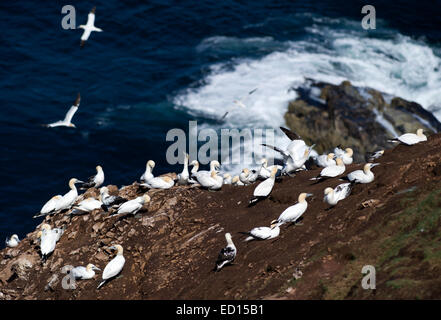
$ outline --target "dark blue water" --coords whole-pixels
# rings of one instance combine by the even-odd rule
[[[256,77],[262,83],[269,79],[268,90],[260,89],[258,99],[271,105],[271,94],[277,95],[278,89],[286,93],[287,81],[270,73],[279,68],[283,72],[291,67],[293,76],[327,75],[327,80],[346,78],[368,84],[391,81],[387,91],[398,94],[411,95],[425,107],[437,110],[436,100],[440,97],[438,72],[441,40],[441,2],[397,1],[388,4],[369,0],[377,9],[377,30],[368,32],[360,28],[362,1],[189,1],[150,1],[146,3],[135,1],[23,1],[0,1],[0,162],[0,239],[15,232],[22,238],[40,222],[31,218],[51,196],[68,191],[67,182],[72,177],[83,179],[93,174],[97,163],[103,166],[108,184],[129,185],[142,174],[147,159],[154,159],[157,165],[154,172],[161,173],[180,168],[168,165],[164,155],[168,145],[164,136],[171,127],[187,130],[188,121],[195,119],[205,126],[217,128],[210,120],[214,112],[224,113],[221,98],[237,88],[239,93],[251,90]],[[95,25],[103,29],[103,33],[93,33],[85,47],[81,49],[79,45],[82,30],[62,30],[61,25],[61,7],[70,3],[76,7],[77,26],[84,23],[92,6],[97,6]],[[58,128],[48,129],[39,125],[62,119],[78,93],[82,94],[81,106],[74,119],[77,129]],[[274,103],[274,115],[256,117],[256,125],[275,126],[280,120],[284,103],[284,98]],[[345,56],[346,51],[351,61],[329,62],[329,66],[318,65],[322,61],[340,55]],[[212,84],[226,89],[218,97],[213,95]],[[239,114],[228,126],[241,127]],[[385,66],[377,65],[376,54],[384,56]],[[291,55],[307,59],[291,65]],[[366,63],[357,69],[357,62],[365,63],[371,58],[372,71]],[[414,61],[405,55],[415,49]],[[259,105],[256,101],[256,116],[259,116]],[[250,64],[252,71],[241,71]],[[374,74],[381,74],[377,82]],[[370,74],[363,79],[360,74]]]

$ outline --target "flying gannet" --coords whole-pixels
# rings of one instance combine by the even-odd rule
[[[72,123],[71,122],[74,115],[78,109],[79,108],[81,97],[79,92],[76,99],[74,103],[68,111],[65,116],[64,120],[62,120],[52,123],[43,126],[50,127],[60,127],[58,126],[71,127],[76,128],[76,126]]]
[[[92,264],[88,264],[86,267],[80,266],[73,268],[70,272],[75,279],[76,280],[85,280],[92,279],[95,275],[95,269],[96,271],[100,271],[102,270]]]
[[[336,163],[334,159],[334,153],[331,153],[327,154],[321,155],[316,158],[316,162],[317,166],[321,167],[325,167],[333,165],[336,165]]]
[[[155,167],[155,162],[152,160],[148,160],[146,164],[146,169],[142,176],[140,177],[140,181],[142,182],[146,182],[146,181],[151,179],[154,177],[152,173],[153,168]]]
[[[77,28],[81,28],[84,29],[83,33],[81,37],[80,47],[83,47],[88,39],[91,33],[91,32],[95,31],[98,32],[102,32],[103,30],[94,26],[95,19],[95,15],[96,7],[93,7],[93,8],[88,15],[88,17],[86,25],[81,25]]]
[[[248,94],[236,100],[233,100],[234,103],[238,106],[244,108],[246,108],[246,106],[243,102],[247,97],[251,95],[256,91],[257,91],[258,88],[256,88],[254,89],[247,93]]]
[[[6,237],[5,243],[6,247],[12,247],[10,248],[17,247],[20,241],[18,236],[17,234],[13,234],[9,239],[7,238]]]
[[[239,173],[239,178],[241,182],[245,185],[251,184],[255,182],[257,179],[259,174],[258,173],[256,170],[249,170],[248,168],[244,168],[240,174]]]
[[[225,237],[227,242],[227,246],[221,249],[221,250],[216,261],[216,265],[215,266],[214,271],[220,271],[225,265],[230,264],[233,262],[236,256],[237,252],[237,250],[232,240],[231,234],[226,232]]]
[[[349,165],[353,163],[353,149],[349,148],[347,148],[344,150],[343,151],[340,147],[336,147],[334,150],[334,153],[336,158],[340,158],[342,159],[344,164],[347,165]]]
[[[134,215],[142,208],[144,204],[150,202],[150,199],[151,200],[149,195],[146,194],[144,195],[136,198],[132,200],[126,202],[121,205],[118,209],[116,213],[117,214],[130,214]]]
[[[346,179],[349,181],[353,183],[361,183],[363,184],[372,182],[374,179],[374,175],[370,168],[372,168],[379,165],[379,163],[368,163],[364,165],[363,170],[357,170],[352,172],[347,175]]]
[[[250,206],[255,204],[260,200],[264,199],[269,196],[272,190],[275,183],[275,177],[278,170],[278,169],[275,165],[272,169],[270,177],[265,180],[258,185],[255,189],[253,193],[253,197],[249,202]]]
[[[324,179],[338,176],[344,173],[345,169],[345,166],[341,158],[337,158],[336,161],[336,165],[333,165],[323,168],[318,176],[314,178],[309,179],[311,180],[320,180]]]
[[[416,133],[416,134],[411,133],[407,133],[395,138],[387,141],[392,142],[400,142],[407,145],[413,145],[423,141],[427,141],[427,138],[425,134],[424,136],[423,129],[418,129]]]
[[[102,276],[103,281],[98,285],[97,289],[99,289],[107,282],[118,275],[122,270],[124,266],[125,262],[125,259],[123,255],[123,249],[121,245],[115,245],[109,248],[110,249],[117,250],[117,254],[106,266],[103,271]]]
[[[257,227],[252,229],[252,230],[247,233],[246,234],[250,235],[243,241],[260,240],[267,240],[275,238],[279,236],[280,232],[280,227],[276,220],[272,221],[272,222],[270,227]]]
[[[97,174],[88,178],[88,181],[82,184],[80,187],[81,190],[85,190],[92,187],[99,188],[103,183],[105,178],[104,173],[102,167],[98,165],[96,168]]]
[[[266,158],[262,158],[261,163],[261,167],[259,171],[259,178],[266,179],[270,177],[272,169],[275,167],[279,170],[282,170],[283,168],[282,166],[278,165],[276,165],[268,166],[268,162]]]
[[[55,212],[57,202],[61,199],[62,199],[62,196],[61,195],[57,195],[53,197],[42,207],[41,211],[32,217],[35,218],[48,215]]]
[[[281,213],[279,217],[276,221],[279,225],[281,225],[285,223],[295,223],[303,214],[306,210],[308,206],[306,199],[308,197],[313,195],[309,193],[301,193],[298,198],[298,202],[295,204],[289,207]]]
[[[177,184],[180,185],[187,185],[189,182],[189,177],[190,177],[188,169],[189,159],[189,155],[186,153],[184,153],[184,166],[183,171],[179,174],[177,176]]]
[[[334,189],[329,187],[324,190],[324,197],[323,201],[327,203],[332,207],[336,205],[339,201],[344,199],[349,196],[349,195],[351,191],[351,183],[344,183],[339,185]]]

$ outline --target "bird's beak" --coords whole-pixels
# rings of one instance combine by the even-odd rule
[[[84,183],[84,181],[78,180],[75,182],[75,184],[80,183]]]
[[[92,267],[92,269],[97,271],[101,271],[101,269],[97,267],[93,266],[95,267]]]
[[[372,169],[374,167],[380,165],[380,163],[373,163],[371,166]]]
[[[313,194],[311,193],[307,193],[306,196],[307,197],[313,196]]]

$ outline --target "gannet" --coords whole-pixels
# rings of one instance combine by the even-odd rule
[[[381,157],[384,153],[385,150],[378,150],[380,151],[372,152],[369,156],[368,161],[371,162],[372,162],[377,159]]]
[[[76,128],[76,126],[72,123],[71,122],[74,115],[78,109],[80,104],[81,97],[79,92],[76,99],[74,103],[68,111],[65,116],[64,120],[62,120],[52,123],[45,125],[47,127],[56,127],[60,126],[71,127]]]
[[[139,185],[141,185],[141,186],[153,189],[168,189],[174,186],[174,182],[173,179],[168,176],[161,176],[159,177],[155,177],[148,180],[144,183]]]
[[[82,184],[80,188],[81,190],[85,190],[93,187],[98,188],[103,184],[105,176],[104,177],[104,173],[102,167],[98,165],[96,168],[97,174],[88,178],[88,181]]]
[[[240,174],[239,177],[240,181],[245,185],[251,184],[255,182],[257,180],[258,176],[258,172],[255,170],[251,170],[251,172],[248,168],[244,168]]]
[[[202,187],[207,188],[210,190],[220,190],[223,184],[223,179],[220,175],[219,177],[214,169],[210,175],[202,174],[198,175],[197,178],[198,183],[202,186]]]
[[[140,180],[141,182],[145,182],[148,180],[153,178],[154,177],[152,173],[153,168],[155,167],[155,162],[152,160],[148,160],[146,164],[146,169],[142,176],[141,175]]]
[[[55,212],[59,212],[70,208],[75,202],[78,196],[78,192],[75,185],[77,183],[85,183],[75,178],[71,178],[69,182],[69,186],[71,190],[67,193],[60,199],[56,202],[55,207]]]
[[[294,223],[300,218],[302,214],[306,211],[308,204],[305,198],[313,195],[309,193],[301,193],[298,198],[298,203],[294,204],[294,205],[289,207],[281,213],[279,217],[276,221],[279,225],[281,225],[285,223],[290,223],[288,222]]]
[[[56,235],[56,242],[58,242],[61,237],[64,233],[65,229],[63,228],[55,228],[51,230],[53,231],[52,232]]]
[[[243,186],[244,184],[240,181],[239,176],[238,177],[237,175],[233,177],[232,180],[232,185],[237,186]]]
[[[76,280],[84,280],[91,279],[95,276],[95,272],[94,270],[100,271],[102,270],[92,264],[88,264],[86,267],[80,266],[73,268],[70,272],[75,279]]]
[[[407,145],[413,145],[423,141],[427,141],[427,137],[423,133],[423,129],[418,129],[416,134],[411,133],[407,133],[402,135],[399,137],[387,141],[392,142],[399,142],[403,143]]]
[[[278,170],[278,168],[274,166],[272,169],[270,177],[265,180],[258,185],[255,189],[253,193],[253,198],[249,201],[249,205],[257,203],[260,200],[264,199],[269,196],[273,188],[275,181],[275,177]]]
[[[247,233],[246,234],[250,235],[243,241],[260,240],[267,240],[275,238],[280,235],[280,227],[276,220],[272,221],[272,222],[270,227],[257,227],[252,229],[252,230]]]
[[[73,211],[69,214],[75,215],[76,214],[81,214],[88,213],[94,210],[103,208],[103,203],[100,201],[92,197],[89,197],[73,207]]]
[[[104,206],[109,207],[115,205],[117,205],[123,203],[127,201],[127,199],[118,196],[112,195],[110,195],[109,192],[108,188],[104,186],[100,188],[100,196],[99,200],[103,203]]]
[[[336,161],[336,165],[333,165],[323,168],[318,176],[314,178],[309,179],[311,180],[317,180],[329,178],[338,176],[344,173],[345,169],[345,166],[341,158],[337,158]]]
[[[116,213],[117,214],[131,214],[135,215],[143,206],[146,203],[150,202],[151,199],[150,199],[149,195],[146,194],[144,195],[136,198],[132,200],[126,202],[121,205],[118,209]]]
[[[230,174],[228,173],[227,173],[223,175],[223,184],[232,184],[232,178]]]
[[[88,39],[91,33],[91,32],[95,31],[98,32],[102,32],[103,30],[94,26],[95,17],[95,13],[96,7],[93,7],[93,8],[88,15],[88,17],[86,25],[81,25],[77,28],[81,28],[84,29],[83,33],[81,37],[81,41],[80,46],[83,47]]]
[[[191,164],[193,167],[191,171],[191,177],[195,179],[197,179],[198,176],[202,175],[206,175],[210,176],[212,171],[216,171],[219,169],[220,165],[220,163],[216,160],[214,160],[210,161],[210,169],[209,171],[201,170],[203,171],[198,171],[199,167],[199,163],[197,160],[193,160],[191,163]]]
[[[279,127],[284,133],[291,141],[289,145],[287,146],[286,150],[294,159],[298,159],[303,157],[304,154],[306,149],[308,148],[304,140],[302,140],[300,136],[296,133],[293,131],[283,127]],[[312,147],[311,146],[310,153],[312,149]]]
[[[246,108],[246,106],[243,102],[244,99],[255,92],[259,88],[256,88],[251,91],[245,96],[241,97],[240,99],[234,100],[232,101],[238,106],[244,108]]]
[[[348,165],[352,164],[353,160],[352,155],[353,157],[353,151],[351,148],[347,148],[344,150],[343,150],[338,147],[337,146],[334,150],[334,153],[336,158],[340,158],[342,159],[344,164],[347,165]]]
[[[334,153],[330,153],[328,154],[326,156],[326,154],[318,156],[316,159],[316,164],[320,167],[325,167],[333,165],[337,164],[336,163],[334,159]]]
[[[106,282],[115,277],[121,272],[123,268],[125,263],[125,259],[123,255],[123,249],[121,245],[115,245],[109,248],[110,249],[117,250],[117,254],[106,266],[103,271],[102,276],[103,281],[98,285],[97,289],[100,289]]]
[[[278,165],[276,165],[268,166],[268,162],[266,158],[263,158],[261,161],[261,167],[259,171],[259,178],[266,179],[270,177],[272,169],[275,167],[279,170],[282,170],[283,168],[282,166]]]
[[[380,164],[378,163],[368,163],[364,165],[363,170],[357,170],[352,172],[348,174],[346,178],[351,182],[354,183],[369,183],[373,181],[374,179],[374,175],[370,168],[372,168]]]
[[[265,144],[261,145],[271,148],[276,151],[280,153],[283,157],[284,167],[283,165],[282,174],[290,174],[293,172],[304,168],[304,163],[308,160],[310,152],[315,145],[315,144],[309,147],[303,145],[300,147],[296,147],[292,150],[284,151],[276,147]],[[298,151],[302,149],[302,154],[300,157]],[[295,140],[298,141],[300,140]]]
[[[188,183],[189,177],[190,177],[188,169],[189,157],[190,156],[186,153],[184,153],[184,167],[182,172],[181,173],[177,175],[177,184],[180,185],[187,185]]]
[[[42,231],[40,239],[40,248],[42,256],[42,261],[44,262],[46,261],[48,256],[54,251],[57,240],[58,241],[59,237],[59,233],[55,232],[54,233],[49,224],[43,224],[41,227],[41,231]]]
[[[329,204],[329,205],[334,206],[338,203],[338,201],[342,200],[349,196],[349,195],[351,191],[351,183],[344,183],[339,185],[334,189],[329,187],[324,190],[324,197],[323,201]]]
[[[55,212],[57,202],[61,199],[62,199],[62,196],[61,195],[57,195],[53,197],[42,207],[41,211],[32,217],[35,218],[48,215]]]
[[[230,264],[233,262],[236,256],[237,252],[237,250],[232,240],[231,234],[226,232],[225,237],[225,238],[227,242],[227,246],[222,249],[221,250],[216,261],[216,265],[215,266],[214,271],[220,271],[225,265]]]
[[[18,236],[17,234],[13,234],[9,239],[7,238],[6,237],[5,243],[6,247],[12,247],[10,248],[17,247],[20,241]]]

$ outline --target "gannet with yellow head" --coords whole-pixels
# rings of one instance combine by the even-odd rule
[[[314,178],[309,179],[311,180],[320,180],[324,179],[338,176],[344,173],[345,169],[346,169],[342,159],[337,157],[336,161],[336,165],[333,165],[323,168],[318,176]]]
[[[221,250],[216,261],[216,265],[215,266],[214,271],[220,271],[225,265],[230,264],[233,262],[236,256],[237,252],[237,250],[232,240],[231,234],[226,232],[225,237],[225,238],[227,242],[227,246],[222,249]]]
[[[411,133],[407,133],[395,138],[387,141],[392,142],[400,142],[407,145],[413,145],[423,141],[427,141],[427,136],[423,134],[423,129],[419,128],[416,133],[417,134]]]
[[[292,206],[289,207],[285,210],[284,210],[276,221],[279,225],[281,225],[285,223],[295,223],[303,214],[306,210],[308,206],[306,199],[308,197],[313,195],[309,193],[301,193],[298,197],[298,202]]]
[[[96,271],[100,271],[102,270],[92,264],[88,264],[86,267],[80,266],[73,268],[70,272],[75,279],[76,280],[85,280],[92,279],[95,275],[95,269]]]
[[[149,195],[145,194],[132,200],[131,200],[124,203],[119,207],[116,213],[117,214],[131,214],[135,215],[143,206],[144,204],[149,203],[151,199]]]
[[[351,183],[344,183],[339,185],[335,188],[334,189],[329,187],[324,189],[324,197],[323,201],[329,204],[331,207],[336,205],[339,201],[344,199],[349,196],[349,195],[351,191]]]
[[[123,255],[123,247],[120,245],[116,244],[109,248],[110,249],[116,250],[117,252],[116,256],[107,264],[103,271],[102,276],[103,281],[98,285],[97,289],[99,289],[107,282],[118,275],[122,270],[124,266],[125,262],[125,259]]]
[[[275,183],[275,177],[278,170],[278,169],[275,165],[272,169],[270,177],[265,180],[258,185],[255,189],[253,193],[253,197],[249,202],[250,205],[256,204],[259,200],[266,199],[264,198],[268,197],[272,190]]]
[[[279,236],[280,232],[280,226],[277,220],[273,220],[270,227],[258,227],[254,228],[246,234],[250,235],[243,241],[260,240],[267,240],[275,238]]]
[[[76,99],[74,103],[68,111],[65,116],[64,120],[59,121],[49,124],[43,126],[50,127],[57,127],[61,126],[73,128],[77,127],[71,122],[74,115],[78,109],[80,104],[81,98],[80,93],[78,93]]]
[[[372,182],[374,179],[374,175],[370,168],[372,168],[379,165],[379,163],[366,163],[363,168],[363,170],[357,170],[352,172],[347,175],[347,180],[353,183],[361,183],[363,184]]]
[[[20,241],[18,236],[17,234],[13,234],[10,238],[6,238],[5,243],[6,247],[12,247],[10,248],[17,247]]]
[[[152,160],[148,160],[146,164],[146,169],[142,176],[140,177],[140,181],[143,182],[145,182],[153,178],[154,177],[152,173],[154,166],[155,168],[155,162]]]
[[[103,183],[105,178],[103,170],[101,166],[99,165],[95,167],[97,172],[96,175],[89,177],[87,182],[83,183],[80,188],[81,190],[85,190],[92,187],[99,188]]]
[[[42,207],[41,211],[32,217],[35,218],[48,215],[54,213],[55,213],[56,205],[59,200],[63,198],[62,197],[61,195],[57,195],[53,197]]]
[[[334,153],[330,153],[326,155],[321,155],[316,158],[316,164],[320,167],[325,167],[333,165],[337,164],[336,163],[336,161],[334,159]]]
[[[78,196],[78,192],[76,187],[75,184],[78,183],[83,183],[83,181],[81,181],[75,178],[73,178],[69,180],[69,186],[71,190],[62,197],[61,199],[56,202],[55,208],[55,212],[59,212],[68,209],[70,209],[75,202]]]

